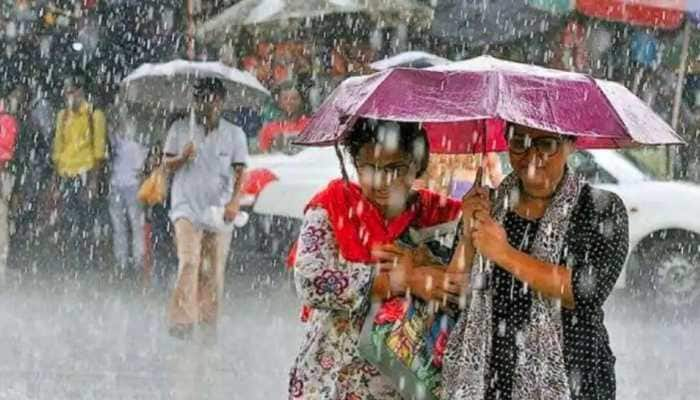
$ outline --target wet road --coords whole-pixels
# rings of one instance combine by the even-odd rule
[[[145,291],[127,283],[109,281],[103,273],[89,273],[76,277],[64,273],[14,274],[0,295],[0,399],[285,399],[287,372],[295,354],[304,328],[298,321],[298,304],[283,276],[266,277],[263,271],[257,276],[249,270],[230,273],[218,344],[211,346],[177,341],[167,335],[164,323],[165,290],[161,289]],[[646,399],[687,400],[700,398],[700,321],[657,322],[649,308],[632,303],[617,294],[609,303],[607,320],[618,361],[618,400]]]

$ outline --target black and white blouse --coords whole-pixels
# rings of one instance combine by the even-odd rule
[[[582,190],[578,205],[573,209],[568,235],[560,264],[572,269],[572,285],[575,301],[575,310],[562,309],[564,346],[563,350],[573,400],[615,399],[616,386],[614,366],[615,358],[610,347],[608,334],[604,324],[603,304],[610,294],[622,270],[628,251],[628,219],[624,205],[618,196],[586,185]],[[511,398],[513,373],[517,359],[516,340],[519,330],[526,326],[532,301],[532,291],[503,268],[495,267],[493,278],[494,289],[493,306],[493,341],[491,360],[490,386],[486,397],[490,400],[507,400]],[[529,252],[540,221],[525,219],[511,211],[505,219],[504,226],[511,245],[525,252]]]

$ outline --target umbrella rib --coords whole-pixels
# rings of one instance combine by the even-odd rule
[[[494,95],[494,102],[495,100],[494,109],[498,111],[496,113],[498,118],[503,118],[500,114],[501,97],[501,93],[503,89],[503,81],[501,73],[491,72],[491,74],[495,74],[498,81],[497,84],[498,89]]]

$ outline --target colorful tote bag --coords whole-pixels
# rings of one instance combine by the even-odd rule
[[[359,342],[359,351],[362,357],[372,364],[393,383],[404,399],[433,400],[442,398],[441,375],[442,361],[448,338],[457,316],[457,306],[442,307],[434,302],[427,302],[416,298],[396,297],[385,301],[373,303],[364,324]],[[436,265],[443,265],[447,268],[459,229],[458,220],[437,226],[420,230],[410,229],[399,238],[398,245],[414,248],[425,246]]]

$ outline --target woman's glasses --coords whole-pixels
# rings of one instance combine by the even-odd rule
[[[521,155],[526,153],[530,148],[534,148],[539,153],[546,156],[551,156],[556,154],[559,150],[563,141],[563,139],[559,137],[546,137],[532,138],[527,135],[520,135],[516,134],[511,136],[508,142],[510,151],[515,154]]]

